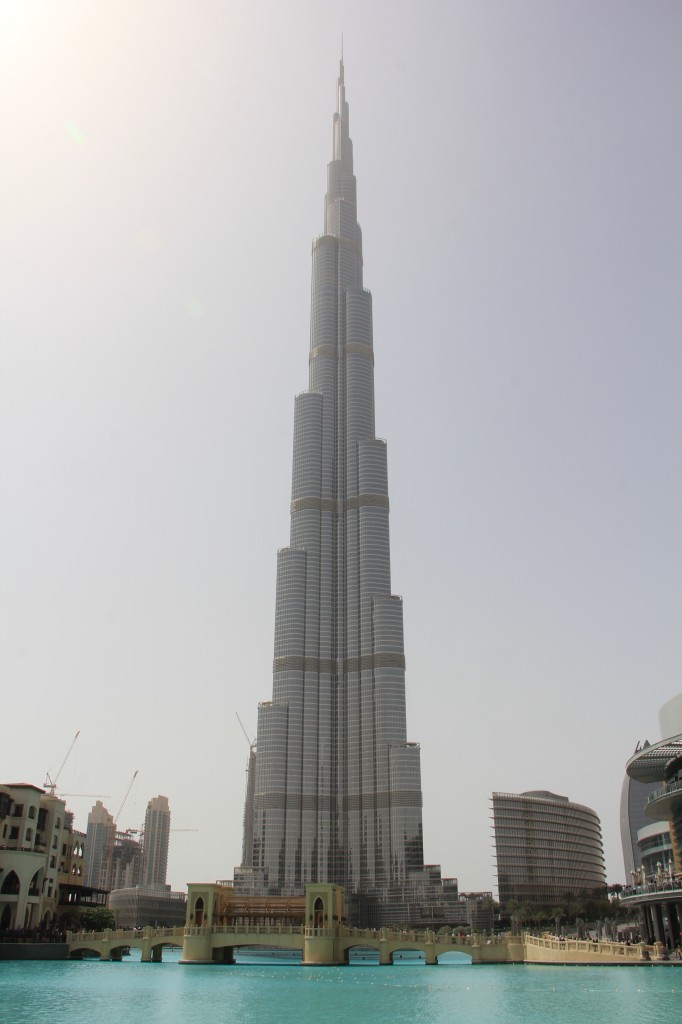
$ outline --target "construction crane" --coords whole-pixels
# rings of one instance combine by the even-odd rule
[[[179,832],[197,832],[200,830],[197,828],[172,828],[168,831],[172,833]],[[138,835],[143,838],[145,832],[144,828],[139,829],[131,828],[130,829],[126,829],[126,833]]]
[[[243,733],[250,747],[250,752],[255,752],[256,746],[256,740],[250,738],[242,721],[238,713],[236,711],[235,713]]]
[[[253,843],[253,817],[252,813],[255,787],[255,770],[257,741],[250,738],[238,713],[235,713],[243,733],[249,745],[249,753],[245,773],[244,830],[243,828],[242,864],[250,863],[249,858]]]
[[[138,773],[138,770],[135,770],[129,785],[126,791],[120,806],[115,816],[114,817],[114,821],[117,822],[120,815],[126,802],[133,785]]]
[[[96,798],[102,798],[100,799],[110,798],[110,794],[97,794],[75,793],[61,793],[61,797],[73,797]]]
[[[71,753],[80,734],[80,730],[78,730],[75,735],[54,778],[53,780],[48,771],[46,774],[46,781],[44,782],[44,786],[51,796],[55,796],[56,785],[63,769]]]

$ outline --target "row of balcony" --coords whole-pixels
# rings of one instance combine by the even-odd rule
[[[682,780],[677,780],[677,781],[665,784],[659,789],[650,794],[646,802],[646,807],[664,798],[669,797],[677,793],[682,793]]]
[[[661,879],[646,883],[642,885],[628,886],[623,889],[620,895],[621,900],[648,895],[653,895],[661,893],[678,893],[682,898],[682,876],[677,876],[672,879],[666,878],[664,875]]]

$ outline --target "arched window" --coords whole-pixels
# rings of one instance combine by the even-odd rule
[[[319,897],[315,900],[314,909],[314,928],[322,928],[324,924],[324,903],[321,897]]]
[[[204,902],[202,897],[198,897],[196,901],[194,906],[195,914],[195,924],[200,927],[203,923],[204,909]]]
[[[18,895],[20,891],[20,881],[18,875],[12,869],[3,881],[0,891],[4,894],[13,895]]]

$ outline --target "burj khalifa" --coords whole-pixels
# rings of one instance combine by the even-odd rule
[[[256,754],[246,807],[243,863],[234,876],[240,889],[261,895],[299,895],[307,882],[331,882],[344,885],[354,918],[389,924],[439,918],[444,896],[439,867],[423,863],[420,745],[407,741],[402,599],[391,592],[387,447],[375,434],[372,298],[363,281],[362,235],[357,219],[356,186],[342,58],[337,85],[337,108],[333,120],[333,158],[328,165],[324,231],[312,244],[312,282],[308,389],[295,398],[290,544],[278,551],[272,700],[259,704]]]

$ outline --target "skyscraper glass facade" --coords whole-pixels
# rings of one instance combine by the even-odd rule
[[[363,282],[362,236],[357,220],[356,185],[342,62],[333,125],[333,157],[328,167],[324,233],[313,241],[309,389],[295,398],[290,543],[278,552],[272,700],[259,705],[255,780],[247,806],[243,865],[234,878],[238,886],[258,894],[296,895],[309,881],[344,884],[348,894],[376,904],[378,921],[389,923],[424,917],[425,906],[443,906],[439,868],[423,866],[420,745],[407,742],[402,599],[391,593],[389,518],[386,443],[375,436],[372,299]]]

